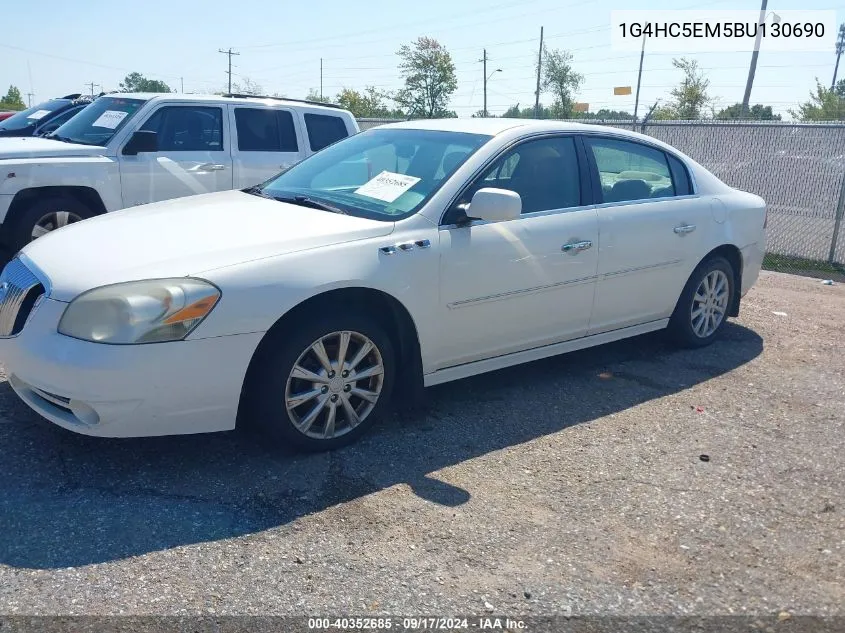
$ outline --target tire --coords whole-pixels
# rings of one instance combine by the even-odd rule
[[[256,367],[250,373],[249,383],[244,391],[246,419],[248,425],[284,445],[309,452],[331,450],[352,443],[368,430],[389,405],[394,385],[395,369],[394,345],[379,322],[367,315],[340,311],[338,315],[324,315],[308,321],[304,320],[292,329],[280,328],[270,333],[257,352]],[[346,365],[349,371],[349,363],[358,360],[352,372],[345,378],[337,362],[342,333],[348,335]],[[319,340],[326,353],[322,364],[314,350]],[[368,341],[374,348],[359,360],[357,355]],[[380,365],[382,371],[362,378],[356,376]],[[325,364],[326,358],[329,362],[335,374],[330,374]],[[295,367],[301,368],[299,377],[292,375]],[[350,409],[360,421],[353,424]],[[333,427],[331,420],[330,409],[334,409]],[[301,396],[299,405],[295,396]],[[370,401],[377,392],[375,402]]]
[[[11,250],[16,252],[38,237],[57,228],[92,217],[96,214],[71,196],[56,195],[35,199],[17,219],[11,232]],[[36,230],[38,226],[43,227],[43,231]]]
[[[727,321],[730,304],[734,294],[734,270],[730,263],[722,257],[716,256],[703,261],[693,272],[683,290],[670,320],[668,330],[671,337],[679,346],[690,348],[697,348],[709,345],[719,336]],[[716,292],[708,293],[708,287],[712,287]],[[693,312],[702,309],[694,318]],[[702,296],[708,302],[701,302]]]

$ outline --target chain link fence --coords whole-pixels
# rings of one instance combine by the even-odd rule
[[[845,224],[841,221],[845,208],[845,123],[720,122],[700,121],[660,121],[636,126],[637,130],[669,144],[693,158],[730,186],[762,196],[768,203],[768,244],[764,267],[773,270],[845,281]],[[362,130],[393,122],[389,119],[358,119]],[[598,122],[578,120],[579,123],[597,123],[613,127],[633,129],[633,122]]]

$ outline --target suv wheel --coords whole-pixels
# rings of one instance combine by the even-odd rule
[[[92,212],[78,201],[70,196],[53,196],[34,200],[18,219],[12,234],[12,247],[15,252],[30,242],[52,231],[93,216]]]

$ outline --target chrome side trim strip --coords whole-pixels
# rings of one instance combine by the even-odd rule
[[[600,278],[605,278],[618,276],[647,270],[672,266],[682,263],[682,258],[650,265],[626,269],[602,274]]]
[[[503,293],[476,298],[463,300],[447,304],[447,308],[455,309],[488,302],[520,296],[524,296],[538,293],[566,286],[576,285],[594,281],[598,278],[594,276],[585,277],[551,284],[524,289],[515,290]]]

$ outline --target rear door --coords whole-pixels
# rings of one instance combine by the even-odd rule
[[[301,138],[297,131],[296,119],[291,109],[257,105],[230,105],[230,127],[233,131],[232,142],[232,154],[234,173],[234,187],[239,189],[258,184],[295,164],[304,157]]]
[[[584,135],[594,180],[600,233],[598,281],[589,335],[662,319],[669,317],[688,278],[714,238],[714,223],[710,200],[695,195],[690,177],[680,160],[656,147],[626,139]]]
[[[158,140],[158,152],[140,153],[134,156],[119,153],[124,207],[192,195],[227,190],[233,187],[231,158],[226,144],[228,120],[224,115],[224,105],[184,104],[165,104],[152,111],[141,125],[140,130],[156,131]]]

